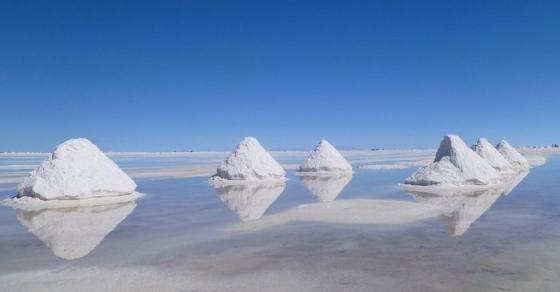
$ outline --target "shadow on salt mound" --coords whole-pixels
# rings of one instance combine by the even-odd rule
[[[319,176],[300,176],[300,180],[303,185],[321,202],[327,202],[334,201],[346,186],[350,182],[352,178],[352,174],[347,174],[349,175],[327,176],[323,175]]]
[[[136,202],[132,201],[125,203],[97,206],[66,208],[61,208],[45,209],[30,211],[20,209],[16,211],[16,216],[20,223],[24,226],[47,246],[58,257],[69,260],[81,258],[87,255],[99,245],[109,233],[113,231],[124,219],[132,213],[136,206]]]
[[[408,193],[417,201],[443,208],[445,211],[439,218],[447,228],[449,234],[453,236],[460,236],[464,234],[476,220],[477,220],[497,201],[500,196],[509,194],[527,176],[528,172],[524,172],[513,176],[505,183],[493,188],[478,190],[469,189],[459,190],[444,190],[440,189],[432,192],[424,191],[404,190]]]
[[[301,221],[340,224],[359,224],[388,225],[407,224],[430,218],[435,218],[443,213],[443,209],[438,206],[422,203],[391,200],[367,199],[352,199],[350,200],[337,200],[330,202],[325,202],[301,205],[282,212],[265,216],[259,220],[233,226],[232,229],[241,231],[245,230],[250,231],[254,231]]]
[[[284,182],[278,182],[262,183],[256,182],[249,184],[214,184],[213,187],[221,201],[232,211],[237,214],[237,215],[242,222],[256,220],[262,217],[266,211],[276,200],[284,190],[286,185]]]

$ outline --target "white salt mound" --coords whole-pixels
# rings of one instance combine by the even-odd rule
[[[460,137],[453,135],[446,135],[441,143],[436,155],[434,162],[427,166],[419,169],[405,180],[405,184],[426,186],[431,185],[451,185],[455,186],[474,185],[486,185],[494,183],[499,179],[499,175],[490,164],[483,159],[465,144]]]
[[[498,171],[502,172],[503,171],[509,171],[513,169],[513,167],[492,144],[490,144],[488,140],[484,138],[479,138],[477,142],[473,147],[473,150],[484,159],[493,167]]]
[[[307,158],[301,165],[299,169],[300,172],[321,172],[330,173],[334,172],[341,173],[345,173],[352,172],[352,167],[344,157],[326,140],[322,139],[316,147],[310,154]]]
[[[512,146],[505,140],[502,140],[496,147],[499,152],[501,153],[504,158],[510,162],[510,164],[519,169],[526,169],[530,168],[530,164],[528,160],[521,154]]]
[[[19,197],[26,196],[46,200],[58,200],[83,199],[97,197],[119,196],[133,193],[137,187],[134,181],[125,173],[95,145],[86,139],[71,139],[59,145],[53,153],[36,169],[30,173],[18,187]]]
[[[218,166],[216,175],[212,179],[225,180],[245,180],[249,181],[262,180],[283,180],[285,175],[285,171],[261,145],[254,137],[245,137],[229,156]]]

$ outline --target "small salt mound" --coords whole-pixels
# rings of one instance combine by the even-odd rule
[[[512,146],[505,140],[502,140],[496,147],[498,151],[502,154],[504,158],[510,162],[510,164],[519,169],[526,169],[530,168],[530,164],[528,160],[521,154]]]
[[[307,158],[301,165],[299,169],[300,172],[318,172],[333,173],[331,172],[345,173],[352,172],[352,167],[344,157],[326,140],[322,139],[314,150],[310,154]]]
[[[487,185],[496,182],[499,178],[498,172],[483,159],[473,151],[462,141],[460,137],[453,135],[446,135],[441,143],[436,155],[434,162],[429,165],[418,170],[405,180],[405,184],[426,186],[431,185],[452,185],[456,186],[469,185]]]
[[[490,164],[494,168],[499,171],[509,171],[513,169],[513,167],[492,144],[489,143],[487,139],[483,138],[478,138],[477,144],[473,145],[473,150]]]
[[[237,146],[227,159],[220,164],[217,169],[217,174],[212,178],[219,180],[246,180],[250,181],[261,180],[283,180],[285,175],[285,171],[261,145],[254,137],[245,137]]]
[[[321,202],[327,202],[334,201],[342,191],[345,187],[352,179],[352,173],[338,176],[300,176],[301,183]]]
[[[83,199],[97,197],[119,196],[133,193],[137,187],[134,181],[125,173],[95,145],[86,139],[71,139],[59,145],[49,158],[44,161],[39,167],[30,173],[18,187],[19,197],[27,196],[45,200]]]

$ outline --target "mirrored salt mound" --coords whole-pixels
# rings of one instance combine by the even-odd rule
[[[232,184],[212,185],[221,201],[232,211],[237,214],[240,220],[244,222],[258,219],[262,217],[266,211],[276,200],[284,190],[286,185],[284,182],[266,182],[266,183]]]
[[[435,192],[427,192],[406,190],[414,199],[420,202],[440,207],[445,210],[439,218],[447,228],[449,234],[453,236],[461,236],[469,229],[471,225],[481,217],[497,200],[500,196],[509,194],[529,173],[525,172],[511,177],[509,181],[496,187],[482,190],[458,190]]]
[[[324,175],[316,176],[300,176],[300,180],[303,185],[321,202],[327,202],[334,201],[346,186],[350,182],[352,178],[352,174],[350,173],[345,175],[338,175],[328,176]]]
[[[136,202],[132,202],[109,205],[84,207],[68,208],[44,209],[31,211],[21,210],[17,210],[16,216],[20,223],[24,226],[47,246],[58,257],[69,260],[76,259],[86,256],[98,246],[108,234],[114,230],[136,207]]]
[[[505,140],[502,140],[496,147],[497,149],[502,155],[505,159],[509,161],[511,165],[518,169],[525,170],[530,168],[531,166],[528,160],[521,154],[512,146]]]
[[[463,235],[474,222],[491,207],[494,202],[499,198],[502,193],[500,189],[490,189],[486,190],[456,191],[443,196],[440,196],[432,193],[422,192],[408,191],[417,201],[442,207],[447,210],[439,217],[447,228],[449,234],[455,236]]]
[[[337,200],[330,202],[324,202],[301,205],[282,212],[265,216],[259,220],[248,222],[244,224],[232,226],[233,230],[248,230],[255,231],[296,222],[313,222],[339,224],[362,224],[383,225],[406,224],[415,222],[430,218],[437,218],[444,210],[439,206],[415,202],[411,202],[392,200],[368,199],[352,199],[348,200]]]
[[[509,172],[513,171],[513,167],[508,160],[505,159],[502,155],[487,139],[483,138],[479,138],[476,144],[472,147],[474,151],[489,163],[495,169],[500,172]]]
[[[285,171],[278,163],[261,145],[254,137],[247,137],[242,140],[227,158],[218,166],[216,175],[212,177],[212,180],[221,181],[252,181],[275,180],[285,180]]]
[[[348,161],[341,155],[339,151],[326,140],[322,139],[316,147],[299,167],[299,172],[306,173],[347,173],[352,172],[352,167]]]
[[[500,178],[499,174],[492,166],[465,144],[460,137],[453,135],[446,135],[442,141],[436,154],[434,162],[427,166],[421,168],[414,173],[405,180],[405,184],[409,185],[430,186],[438,185],[451,186],[480,185],[489,185],[497,182]]]
[[[125,173],[95,145],[86,139],[71,139],[59,145],[53,153],[36,169],[29,174],[18,187],[18,197],[30,197],[42,200],[70,200],[127,195],[133,193],[137,187],[134,181]]]
[[[506,196],[512,192],[527,176],[529,173],[529,171],[522,171],[510,177],[508,181],[504,184],[503,190],[503,195]]]

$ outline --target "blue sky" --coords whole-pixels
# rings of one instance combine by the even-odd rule
[[[1,1],[0,6],[0,98],[2,106],[0,121],[0,151],[49,150],[69,137],[87,137],[106,150],[228,150],[246,135],[254,135],[269,149],[309,149],[323,136],[339,147],[378,148],[436,147],[444,133],[457,133],[470,143],[478,136],[485,136],[494,142],[504,137],[519,145],[560,143],[560,16],[560,3],[552,1],[115,1]]]

